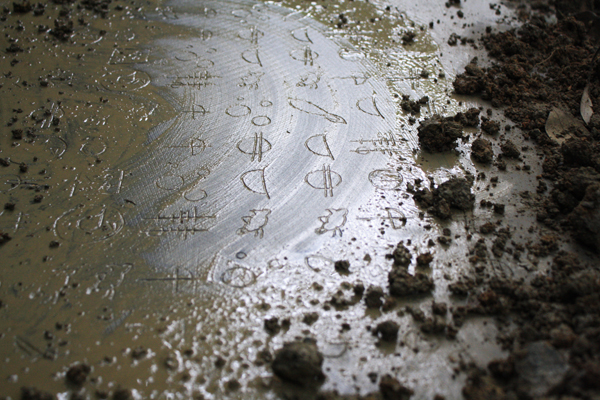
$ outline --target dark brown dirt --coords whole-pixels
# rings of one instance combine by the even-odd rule
[[[86,364],[77,364],[71,367],[70,367],[66,374],[66,378],[68,382],[76,386],[80,386],[84,384],[91,370],[90,366]]]
[[[471,155],[474,160],[483,164],[488,164],[492,162],[494,155],[491,142],[483,138],[478,138],[473,141],[471,148]]]
[[[379,323],[373,331],[373,335],[377,337],[381,340],[385,342],[396,343],[398,336],[399,325],[394,321],[389,320]]]
[[[319,351],[315,342],[310,340],[305,340],[286,343],[283,347],[276,352],[272,366],[273,371],[280,379],[300,385],[313,387],[320,384],[325,380],[325,376],[322,370],[323,356]]]
[[[473,181],[472,177],[465,178],[453,177],[432,190],[425,188],[416,191],[414,197],[417,203],[428,210],[427,211],[441,219],[449,219],[454,211],[466,211],[471,210],[474,204],[475,197],[471,192]]]

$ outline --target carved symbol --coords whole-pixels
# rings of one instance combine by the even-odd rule
[[[340,57],[341,58],[348,61],[356,62],[361,60],[365,58],[364,54],[358,52],[353,50],[345,49],[347,48],[342,48],[338,53]]]
[[[67,143],[62,138],[55,136],[49,136],[44,143],[46,148],[54,157],[59,158],[66,152],[67,148]]]
[[[262,65],[259,54],[258,50],[245,50],[241,55],[242,59],[248,63],[258,65],[262,67]]]
[[[307,149],[316,155],[326,157],[330,157],[333,161],[335,156],[333,156],[327,141],[326,134],[319,134],[310,137],[306,140],[305,145]]]
[[[306,65],[313,66],[314,61],[319,57],[319,54],[311,50],[309,46],[306,46],[302,49],[293,50],[290,54],[291,57],[296,60],[301,61]]]
[[[200,14],[206,18],[215,18],[217,15],[217,11],[214,9],[205,7],[205,8],[201,10]]]
[[[106,151],[107,147],[106,143],[101,139],[97,137],[87,137],[84,144],[80,147],[80,152],[88,156],[96,157],[102,154]]]
[[[187,50],[179,49],[172,52],[172,57],[179,61],[186,62],[196,60],[199,56],[194,52]]]
[[[234,10],[230,13],[233,15],[238,18],[244,19],[249,17],[251,14],[252,13],[248,10],[237,9],[239,10]]]
[[[265,195],[269,200],[270,198],[266,185],[264,173],[264,167],[263,169],[259,169],[248,171],[242,174],[240,178],[245,188],[250,191],[257,194]]]
[[[345,224],[347,220],[347,216],[348,210],[343,208],[341,209],[335,209],[326,209],[327,215],[318,217],[319,221],[323,224],[318,228],[314,231],[318,234],[323,234],[327,232],[333,232],[334,238],[338,232],[341,237],[342,235],[342,228]]]
[[[191,189],[190,189],[184,193],[184,198],[189,201],[192,202],[197,202],[203,200],[208,197],[207,192],[199,188],[193,188]]]
[[[204,41],[207,41],[212,38],[213,34],[212,31],[205,29],[201,29],[197,34],[197,36],[196,37]]]
[[[120,193],[122,187],[122,183],[124,178],[124,170],[118,170],[114,173],[104,174],[103,176],[99,175],[90,177],[86,175],[87,180],[94,185],[98,185],[98,192],[102,194],[116,194]],[[74,193],[77,188],[77,185],[83,183],[78,180],[78,175],[71,189],[70,197],[72,197]],[[93,190],[94,186],[89,186],[91,187],[81,189],[84,191],[88,191]]]
[[[241,117],[249,115],[251,113],[251,109],[248,106],[244,105],[237,105],[229,107],[225,110],[226,114],[232,117]]]
[[[237,264],[234,264],[234,266],[227,269],[223,273],[220,277],[221,282],[229,286],[236,288],[244,288],[250,286],[256,282],[256,275],[254,272],[247,268]]]
[[[171,191],[179,189],[184,183],[184,179],[182,176],[172,175],[166,175],[161,177],[156,180],[156,186],[161,189]]]
[[[81,206],[73,209],[66,212],[57,219],[54,224],[54,230],[56,235],[66,240],[78,243],[88,243],[97,242],[108,239],[120,232],[123,227],[124,223],[123,217],[118,210],[103,205],[92,208],[88,208]]]
[[[255,209],[249,211],[253,215],[241,217],[244,224],[237,232],[238,235],[243,235],[247,233],[253,232],[255,237],[263,238],[264,232],[264,228],[268,222],[268,217],[272,211],[268,209],[253,210]]]
[[[252,44],[258,44],[258,40],[264,36],[264,32],[260,31],[256,26],[251,26],[246,30],[242,31],[239,33],[239,37],[245,40],[249,40]]]
[[[274,270],[279,270],[284,268],[285,267],[285,263],[277,259],[272,259],[268,261],[267,266],[269,269]]]
[[[192,211],[182,210],[169,216],[167,215],[160,215],[154,218],[143,218],[146,220],[154,221],[162,226],[150,230],[149,233],[159,235],[165,233],[174,233],[181,234],[185,240],[190,235],[200,232],[205,232],[210,229],[209,222],[215,219],[216,215],[207,215],[199,213],[197,207],[194,207]]]
[[[258,89],[258,84],[263,75],[265,74],[261,72],[250,72],[241,78],[242,82],[242,83],[237,86],[243,87],[247,87],[254,90]]]
[[[387,220],[390,222],[392,228],[396,230],[402,228],[406,224],[407,220],[403,212],[397,209],[393,208],[385,207],[386,216],[382,217],[366,217],[356,218],[360,220],[371,221],[376,219]]]
[[[150,78],[146,73],[139,71],[133,71],[126,69],[119,69],[107,73],[100,79],[100,83],[105,89],[113,91],[130,91],[142,89],[150,83]]]
[[[183,113],[191,113],[192,115],[192,119],[195,120],[197,114],[201,116],[202,116],[206,115],[209,111],[206,110],[202,105],[198,105],[194,104],[193,106],[192,104],[192,109],[188,111],[183,111]]]
[[[180,269],[176,268],[175,274],[173,275],[162,278],[145,278],[141,279],[142,281],[153,282],[173,282],[174,286],[174,290],[176,293],[179,292],[181,282],[187,283],[191,283],[194,290],[195,290],[198,279],[193,272],[187,269],[183,269],[183,274],[180,274]]]
[[[332,172],[329,165],[323,165],[322,170],[313,171],[307,174],[305,178],[306,183],[313,188],[318,189],[323,189],[325,197],[333,197],[333,188],[339,186],[342,181],[342,177],[336,172]]]
[[[101,272],[96,275],[96,281],[92,286],[87,288],[85,292],[88,295],[94,292],[106,291],[101,297],[110,299],[108,300],[113,300],[116,290],[123,282],[127,273],[132,269],[133,265],[134,264],[128,263],[120,265],[106,265],[106,272]]]
[[[237,147],[242,153],[246,154],[251,155],[251,161],[254,161],[256,157],[260,163],[261,162],[263,153],[270,151],[272,147],[271,143],[267,140],[263,138],[262,132],[258,133],[255,133],[253,138],[248,138],[238,142]]]
[[[403,178],[399,173],[394,170],[373,170],[369,175],[369,180],[375,187],[380,189],[387,190],[398,189],[403,182]]]
[[[320,74],[316,72],[310,72],[305,75],[301,76],[300,81],[295,85],[298,87],[307,87],[311,89],[317,89],[318,87],[318,83],[320,80]]]
[[[44,107],[39,109],[32,112],[29,117],[37,123],[41,123],[40,128],[45,129],[50,128],[53,124],[55,118],[59,119],[63,117],[64,113],[59,104],[55,103],[51,103],[49,110]]]
[[[207,71],[203,71],[199,73],[194,73],[193,75],[181,76],[176,77],[172,83],[171,82],[171,87],[176,89],[182,87],[192,87],[198,89],[215,84],[211,80],[216,78],[220,78],[220,76],[215,76],[211,74]]]
[[[174,13],[171,7],[164,7],[166,8],[158,9],[157,10],[163,17],[163,19],[168,20],[175,20],[179,18],[175,12]]]
[[[112,53],[109,62],[110,65],[125,64],[135,64],[146,63],[148,60],[148,53],[145,51],[133,49],[129,49],[115,49]]]
[[[301,42],[304,42],[313,43],[308,34],[308,33],[307,29],[303,28],[301,29],[297,29],[292,31],[291,34],[293,38]]]
[[[168,146],[168,148],[181,148],[190,149],[192,157],[202,153],[207,147],[211,147],[202,139],[197,137],[190,139],[188,144],[176,145],[172,146]]]
[[[334,263],[331,259],[321,256],[315,255],[305,257],[305,264],[314,271],[319,272],[322,270],[333,270]]]
[[[44,351],[41,350],[40,347],[36,346],[29,341],[25,338],[21,336],[15,336],[15,345],[29,356],[32,357],[35,355],[43,357],[52,360],[56,357],[56,353],[52,353],[51,348],[49,348]]]
[[[376,102],[375,94],[370,98],[364,98],[357,101],[356,105],[359,110],[367,114],[371,115],[385,119],[378,108]]]
[[[258,126],[266,126],[270,124],[271,123],[271,119],[269,117],[265,116],[255,116],[257,117],[253,117],[251,121],[253,125]]]
[[[289,103],[292,107],[298,110],[306,113],[324,117],[324,118],[333,123],[338,123],[347,124],[345,119],[335,114],[329,112],[309,101],[300,99],[293,99],[289,98]]]
[[[20,229],[22,223],[26,225],[30,223],[29,218],[29,214],[25,214],[21,212],[20,212],[16,214],[16,217],[14,225],[13,224],[7,225],[0,225],[0,228],[4,230],[12,229],[15,233],[16,232]],[[0,212],[0,216],[1,215],[5,214],[2,212]]]
[[[383,154],[392,155],[400,152],[399,144],[396,139],[393,133],[391,132],[384,133],[378,132],[376,139],[366,139],[352,140],[351,143],[368,144],[372,147],[362,146],[350,151],[363,155],[369,154],[373,152],[380,152]]]

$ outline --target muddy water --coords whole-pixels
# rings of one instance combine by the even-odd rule
[[[2,61],[2,156],[11,164],[1,168],[1,202],[16,204],[0,214],[0,228],[12,238],[1,247],[0,293],[2,393],[17,399],[20,386],[34,385],[65,398],[78,391],[91,399],[127,387],[135,398],[277,398],[279,392],[294,392],[299,389],[271,383],[271,370],[258,356],[261,350],[273,351],[294,337],[314,337],[325,356],[326,390],[365,394],[378,388],[367,373],[391,373],[415,390],[415,398],[458,397],[464,378],[452,371],[459,361],[484,363],[502,353],[494,342],[495,326],[479,320],[468,321],[453,341],[425,336],[401,307],[411,304],[430,314],[431,296],[403,302],[392,312],[367,311],[362,303],[340,311],[325,303],[340,289],[349,298],[354,284],[386,286],[390,262],[385,257],[399,240],[409,241],[414,254],[433,250],[435,259],[428,270],[436,282],[435,301],[448,301],[447,284],[463,269],[468,235],[478,223],[492,218],[489,211],[479,209],[444,226],[420,213],[405,188],[416,179],[446,180],[450,176],[476,172],[464,144],[457,155],[432,157],[419,153],[415,127],[398,106],[402,94],[431,97],[421,119],[436,112],[452,113],[470,106],[450,96],[451,78],[472,51],[461,47],[454,57],[427,26],[434,17],[408,13],[398,4],[326,2],[322,5],[288,1],[282,4],[241,1],[178,1],[157,6],[113,5],[106,20],[93,11],[73,9],[74,33],[65,43],[37,25],[52,25],[60,11],[48,8],[43,16],[8,14],[2,48],[17,44],[24,51],[4,54]],[[400,324],[400,346],[380,346],[367,328],[390,318]],[[501,182],[491,193],[485,184],[476,185],[478,200],[493,195],[500,199],[531,186],[534,179],[517,184]],[[78,361],[93,367],[82,390],[65,384],[65,371]],[[448,226],[456,236],[450,249],[427,246]],[[274,337],[263,329],[264,320],[273,317],[290,322]],[[333,269],[335,260],[349,260],[351,274],[341,275]],[[416,31],[416,41],[407,47],[400,44],[402,33]],[[319,319],[310,325],[302,321],[307,313],[317,313]],[[335,28],[341,12],[350,18],[345,27]],[[524,231],[532,216],[526,213],[519,219]],[[478,17],[492,19],[475,6]],[[507,268],[499,261],[498,274]]]

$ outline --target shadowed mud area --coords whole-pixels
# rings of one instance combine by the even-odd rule
[[[545,107],[535,127],[522,123],[534,119],[514,100],[521,87],[494,93],[497,71],[491,64],[503,61],[489,46],[500,42],[531,13],[549,23],[573,11],[528,5],[425,1],[418,5],[395,1],[198,1],[132,2],[84,0],[80,2],[5,3],[0,18],[4,30],[0,46],[0,399],[312,399],[319,398],[430,399],[531,398],[569,393],[564,382],[575,382],[587,397],[598,373],[595,349],[576,340],[593,341],[597,320],[574,299],[594,292],[598,274],[584,265],[597,262],[592,234],[587,241],[563,231],[557,213],[574,210],[574,224],[595,233],[596,186],[563,176],[559,167],[576,159],[582,143],[567,148],[560,159],[549,143],[532,141],[530,129],[544,126],[549,135],[595,141],[594,121],[587,136],[571,133],[583,124],[570,113],[579,94],[566,96],[567,108]],[[551,172],[561,177],[559,194],[548,198],[542,185],[553,188]],[[568,289],[547,288],[551,279],[570,279]],[[548,325],[527,325],[528,317],[554,320]],[[570,311],[588,322],[565,321]],[[592,83],[589,102],[597,100]],[[582,115],[594,112],[584,103]]]

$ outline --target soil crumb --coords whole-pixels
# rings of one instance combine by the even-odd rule
[[[309,339],[285,343],[283,347],[276,352],[272,366],[274,374],[283,380],[305,386],[310,386],[319,385],[325,380],[325,376],[322,370],[322,366],[324,359],[315,342]]]

